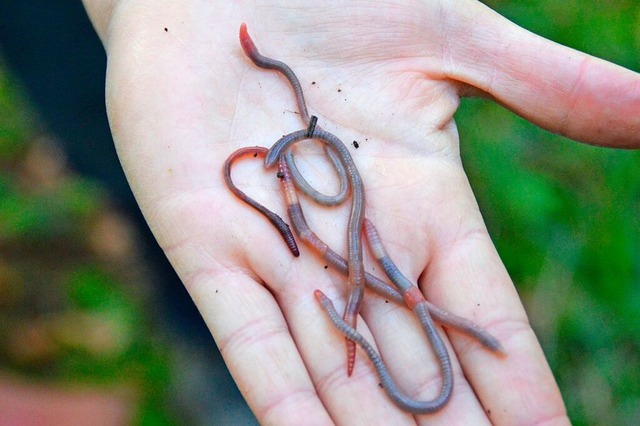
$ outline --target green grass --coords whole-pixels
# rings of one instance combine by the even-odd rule
[[[559,384],[572,421],[576,425],[607,424],[640,424],[640,219],[640,152],[616,150],[582,145],[540,129],[489,101],[466,99],[456,117],[460,130],[463,161],[494,242],[518,289]],[[485,3],[525,28],[558,42],[606,59],[634,70],[640,70],[640,6],[636,1],[576,1],[560,2],[547,0],[535,2],[491,1]]]

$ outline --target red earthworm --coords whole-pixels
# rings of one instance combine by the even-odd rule
[[[281,73],[286,77],[293,88],[301,117],[306,126],[310,121],[310,117],[308,113],[301,85],[297,77],[288,65],[283,62],[261,55],[248,33],[246,24],[242,23],[240,27],[239,37],[242,48],[246,56],[257,66],[261,68],[275,70]]]
[[[344,316],[346,322],[355,328],[357,317],[361,307],[364,293],[365,279],[363,260],[362,240],[361,236],[364,216],[364,206],[365,200],[363,183],[351,156],[348,150],[342,141],[334,135],[317,127],[310,136],[314,139],[320,140],[329,145],[336,153],[346,171],[352,194],[352,202],[347,233],[349,281],[349,294]],[[265,158],[265,166],[268,168],[272,167],[289,147],[298,142],[309,138],[306,129],[287,134],[277,141],[269,150]],[[355,360],[355,343],[347,341],[347,368],[348,376],[352,373]]]
[[[348,339],[359,345],[365,352],[373,364],[380,380],[382,387],[389,397],[400,409],[413,414],[428,414],[436,412],[446,404],[451,394],[451,388],[440,393],[435,399],[428,401],[419,401],[411,398],[398,388],[388,371],[383,361],[377,352],[367,340],[351,326],[341,319],[335,309],[331,300],[319,290],[315,290],[314,295],[335,326]]]
[[[417,306],[424,305],[420,310],[428,313],[424,315],[416,313],[420,319],[423,327],[428,334],[427,329],[432,329],[431,325],[425,323],[425,321],[432,322],[429,315],[433,311],[418,288],[409,281],[399,270],[388,254],[383,244],[375,227],[369,219],[365,218],[364,223],[365,231],[370,248],[373,255],[382,267],[386,275],[402,294],[407,306],[415,312]],[[497,339],[471,322],[458,317],[456,323],[455,327],[468,334],[473,336],[491,351],[504,354],[502,346]],[[435,349],[437,347],[443,346],[442,342],[434,342],[429,338],[435,351],[438,356],[448,357],[448,353],[443,348]],[[433,339],[437,340],[441,340],[439,335],[434,335]],[[443,310],[444,316],[453,315]],[[448,361],[441,360],[441,364]],[[445,319],[441,315],[440,319]]]
[[[267,148],[257,146],[255,147],[249,147],[241,148],[230,155],[224,163],[223,172],[224,178],[226,183],[229,188],[237,197],[257,210],[269,220],[273,224],[284,240],[292,254],[297,258],[299,255],[299,250],[289,227],[282,219],[282,218],[248,196],[242,191],[236,187],[231,178],[231,166],[236,159],[244,155],[253,154],[254,157],[261,156],[265,156],[267,152]]]
[[[352,205],[348,228],[349,286],[349,295],[344,314],[344,320],[355,328],[364,292],[364,271],[361,235],[364,212],[364,193],[362,181],[348,150],[340,140],[332,134],[323,130],[319,126],[311,125],[310,119],[299,80],[289,66],[280,61],[264,56],[260,53],[249,35],[245,23],[240,26],[239,36],[241,45],[245,54],[259,67],[278,71],[286,77],[293,88],[303,122],[309,127],[301,132],[294,132],[280,139],[270,150],[265,159],[265,167],[270,168],[291,144],[301,140],[311,138],[321,140],[333,150],[344,167],[348,178],[352,194]],[[352,373],[355,360],[355,343],[347,341],[347,368],[348,376]]]

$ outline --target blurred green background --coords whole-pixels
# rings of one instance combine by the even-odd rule
[[[640,424],[640,178],[640,153],[585,146],[545,132],[487,100],[465,99],[456,117],[460,131],[463,160],[494,241],[520,293],[562,391],[571,418],[575,425],[612,424]],[[0,369],[60,382],[127,383],[134,387],[142,404],[136,423],[147,424],[172,423],[167,404],[167,389],[171,383],[172,361],[165,343],[147,319],[144,268],[136,255],[135,233],[109,204],[107,191],[87,178],[70,173],[64,167],[64,156],[41,128],[35,112],[30,109],[19,88],[0,63],[0,345]],[[521,26],[548,38],[640,72],[640,6],[636,0],[546,2],[489,1],[485,3]],[[118,229],[120,245],[107,240]]]
[[[149,299],[151,285],[139,252],[135,231],[121,213],[111,205],[108,193],[95,182],[69,171],[60,145],[42,128],[36,112],[31,109],[16,81],[8,74],[5,66],[0,63],[0,383],[13,380],[13,373],[28,378],[33,382],[58,385],[91,384],[134,402],[138,409],[134,416],[136,424],[172,424],[168,391],[171,383],[171,365],[166,340],[153,327],[143,306]]]
[[[460,133],[463,161],[494,242],[520,294],[561,389],[570,417],[575,424],[640,425],[640,218],[640,152],[606,149],[582,145],[542,130],[489,101],[465,99],[456,117]],[[487,5],[526,29],[560,43],[608,60],[638,72],[640,68],[640,3],[633,0],[597,1],[564,1],[544,0],[533,2],[511,1],[485,1]]]

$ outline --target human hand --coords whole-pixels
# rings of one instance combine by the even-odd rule
[[[371,2],[351,2],[348,7],[302,3],[219,5],[184,2],[86,2],[109,56],[107,90],[110,121],[124,169],[148,222],[205,318],[237,383],[262,423],[390,423],[436,422],[462,424],[565,421],[562,400],[512,284],[490,241],[460,162],[454,116],[461,95],[485,93],[543,127],[586,142],[620,146],[640,146],[639,77],[633,73],[538,38],[473,2],[411,2],[383,7]],[[269,224],[232,196],[224,185],[220,171],[225,158],[239,146],[270,145],[283,134],[303,128],[289,87],[281,76],[254,67],[240,50],[236,31],[245,20],[262,52],[288,63],[300,77],[311,112],[319,117],[319,124],[347,142],[360,141],[360,149],[350,148],[365,183],[367,215],[376,225],[391,254],[404,273],[418,283],[430,302],[480,324],[500,340],[509,356],[497,358],[466,337],[447,332],[455,370],[454,398],[436,415],[412,417],[395,408],[380,389],[372,367],[360,352],[352,378],[346,377],[343,341],[317,306],[312,292],[319,287],[341,307],[344,303],[344,277],[323,269],[323,262],[303,246],[299,259],[293,259]],[[374,296],[366,299],[358,329],[379,348],[400,386],[418,399],[430,399],[441,385],[437,366],[410,312]],[[234,168],[235,183],[263,203],[284,212],[276,178],[249,161]],[[345,246],[347,211],[313,208],[304,207],[311,227],[338,252]],[[313,148],[302,150],[299,161],[318,188],[331,188],[325,157]]]

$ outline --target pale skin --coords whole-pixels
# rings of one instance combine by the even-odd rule
[[[640,148],[640,77],[636,73],[556,44],[521,29],[475,1],[321,2],[104,1],[83,1],[108,54],[107,98],[109,117],[122,164],[146,219],[205,319],[239,387],[262,424],[332,424],[568,424],[562,398],[513,285],[490,240],[459,158],[459,139],[453,117],[461,96],[485,94],[544,128],[586,143],[627,148]],[[246,22],[261,52],[287,62],[300,78],[311,114],[319,116],[318,124],[347,141],[360,140],[360,149],[350,148],[365,185],[367,215],[376,225],[389,253],[406,276],[418,283],[429,302],[476,322],[500,340],[508,356],[496,357],[465,336],[442,330],[453,359],[455,384],[452,400],[437,414],[415,417],[398,410],[382,392],[372,368],[360,350],[352,377],[345,374],[344,342],[317,305],[312,292],[318,287],[334,301],[339,312],[345,307],[344,277],[323,267],[321,260],[302,245],[300,258],[293,258],[269,223],[228,192],[220,172],[225,159],[240,146],[269,146],[282,135],[302,128],[290,88],[279,74],[255,68],[240,50],[237,33],[241,22]],[[415,399],[431,399],[440,387],[438,368],[418,326],[407,310],[367,293],[357,329],[377,346],[401,388]],[[285,217],[275,172],[263,173],[261,162],[247,161],[234,168],[234,179],[247,193]],[[314,231],[344,256],[347,211],[317,208],[307,203],[306,216]],[[336,190],[334,181],[320,149],[301,150],[299,166],[318,189]]]

